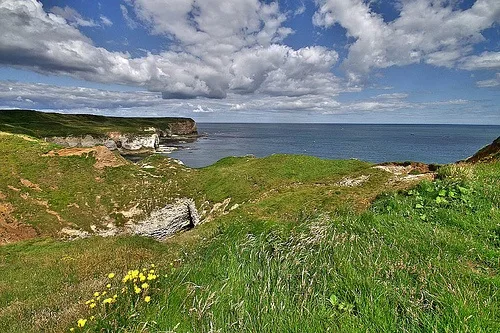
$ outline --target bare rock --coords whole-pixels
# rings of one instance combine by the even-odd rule
[[[344,178],[338,182],[337,181],[336,185],[344,187],[352,187],[359,186],[363,184],[370,179],[368,175],[362,175],[356,178],[350,178],[348,177]]]
[[[190,229],[200,224],[200,219],[193,200],[191,199],[183,198],[162,208],[152,212],[149,217],[137,223],[127,223],[126,227],[130,233],[151,237],[160,240],[162,240],[180,231]]]

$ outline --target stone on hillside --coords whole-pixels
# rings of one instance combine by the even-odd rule
[[[162,208],[152,212],[149,217],[136,223],[127,223],[126,227],[130,233],[151,237],[160,240],[162,240],[180,231],[190,229],[200,224],[200,219],[193,200],[191,199],[183,198]]]

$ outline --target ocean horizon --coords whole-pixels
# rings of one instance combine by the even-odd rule
[[[490,143],[500,135],[500,125],[433,124],[372,124],[342,123],[203,123],[198,123],[199,137],[194,141],[171,144],[176,150],[164,154],[180,160],[188,166],[196,168],[208,166],[225,157],[251,155],[263,157],[275,154],[296,154],[314,156],[326,159],[349,159],[353,158],[375,163],[394,161],[415,161],[427,163],[446,164],[467,158],[484,146]]]

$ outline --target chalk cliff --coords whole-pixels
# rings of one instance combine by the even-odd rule
[[[152,151],[158,148],[161,140],[166,139],[192,137],[198,135],[195,120],[188,118],[182,118],[164,117],[160,118],[118,117],[78,114],[64,114],[41,112],[30,110],[0,110],[0,130],[20,134],[26,134],[68,147],[90,147],[102,144],[112,150],[117,150],[123,154],[133,154]]]

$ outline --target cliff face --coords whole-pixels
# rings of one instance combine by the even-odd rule
[[[46,142],[56,143],[57,144],[68,147],[93,147],[99,145],[103,145],[112,150],[117,150],[121,153],[125,154],[130,153],[137,153],[153,151],[159,147],[160,140],[158,134],[147,134],[143,135],[133,134],[124,134],[113,132],[106,136],[94,136],[90,135],[80,136],[72,136],[60,137],[62,136],[48,137],[44,138]]]
[[[113,117],[79,114],[62,114],[41,112],[29,110],[0,110],[0,130],[13,133],[25,134],[68,147],[90,147],[102,144],[112,150],[117,150],[124,154],[131,153],[139,153],[153,151],[158,148],[161,139],[165,138],[193,136],[197,136],[197,129],[195,121],[189,118],[175,118],[171,117],[155,118],[138,118]]]
[[[196,123],[192,120],[190,119],[186,119],[184,120],[180,120],[169,124],[169,131],[170,136],[172,135],[189,136],[196,135],[198,134],[197,129]]]

